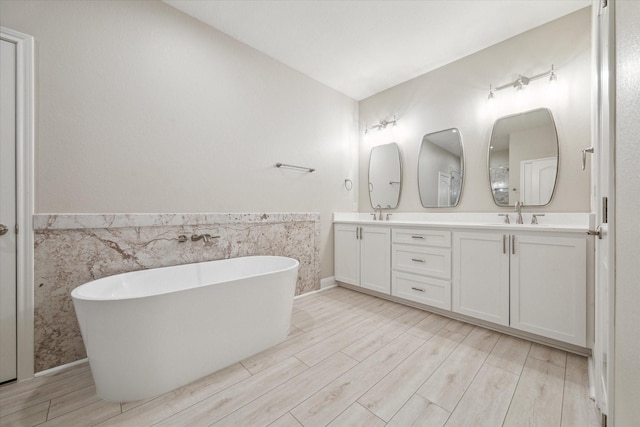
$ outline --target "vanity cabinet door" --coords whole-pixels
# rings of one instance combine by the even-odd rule
[[[361,254],[360,258],[361,264],[360,276],[361,280],[360,285],[365,288],[384,293],[390,295],[390,271],[391,265],[390,254],[391,250],[390,237],[390,228],[368,227],[364,226],[361,233],[360,248]]]
[[[360,285],[360,238],[359,240],[360,227],[354,225],[344,224],[334,224],[334,258],[335,280],[354,285]]]
[[[508,235],[503,233],[455,232],[453,236],[453,270],[452,293],[452,311],[476,318],[507,326],[509,325],[509,248]]]
[[[586,343],[586,238],[581,238],[514,234],[512,238],[511,263],[511,327],[584,347]]]
[[[334,258],[335,280],[341,282],[362,287],[390,295],[390,270],[391,266],[390,253],[390,229],[386,227],[362,226],[346,224],[334,224]]]

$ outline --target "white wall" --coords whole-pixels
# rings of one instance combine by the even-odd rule
[[[343,185],[345,178],[357,179],[357,102],[242,44],[163,3],[154,1],[0,1],[0,24],[36,37],[37,115],[36,170],[36,213],[321,212],[321,240],[322,278],[333,275],[332,211],[351,211],[357,189],[347,193]],[[314,167],[318,170],[312,174],[273,168],[276,161]]]
[[[496,211],[500,209],[493,203],[487,168],[487,149],[493,123],[499,117],[546,106],[552,110],[558,131],[560,150],[559,183],[550,206],[535,209],[562,212],[590,212],[590,171],[581,171],[581,150],[590,145],[591,50],[590,21],[590,9],[586,8],[512,38],[368,98],[360,102],[360,211],[371,211],[365,187],[369,152],[372,146],[391,141],[398,142],[403,152],[404,180],[399,211],[425,211],[419,200],[417,184],[417,162],[420,143],[424,134],[455,127],[460,129],[465,151],[465,180],[459,207],[448,210],[467,211]],[[559,77],[557,86],[552,90],[544,79],[532,82],[519,98],[512,88],[497,92],[495,102],[490,104],[486,101],[490,83],[495,87],[515,80],[519,74],[531,76],[548,70],[553,63]],[[399,126],[363,136],[365,124],[370,126],[380,120],[392,118],[396,114]]]
[[[640,266],[638,262],[640,257],[640,124],[638,120],[640,108],[640,25],[640,1],[615,1],[616,49],[616,92],[615,157],[616,168],[615,221],[616,248],[615,325],[614,421],[616,426],[636,426],[640,417],[640,329]]]

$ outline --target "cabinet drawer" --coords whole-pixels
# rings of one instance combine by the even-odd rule
[[[395,271],[392,274],[392,295],[409,300],[439,308],[451,310],[451,286],[450,281],[435,279],[406,273]]]
[[[435,277],[445,279],[451,279],[451,253],[449,249],[445,249],[394,244],[392,247],[392,268],[396,270]]]
[[[421,229],[392,229],[392,242],[400,244],[409,244],[425,246],[430,246],[447,248],[451,247],[451,231],[445,231]]]

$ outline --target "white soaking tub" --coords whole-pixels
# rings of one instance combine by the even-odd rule
[[[86,283],[73,290],[71,294],[98,394],[104,400],[123,402],[146,399],[175,389],[273,346],[284,340],[288,333],[299,262],[292,258],[269,256],[252,256],[145,270],[115,275]]]

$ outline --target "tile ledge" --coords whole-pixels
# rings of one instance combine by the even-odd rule
[[[92,213],[70,214],[34,214],[33,219],[33,227],[35,231],[74,229],[105,228],[145,227],[199,225],[246,223],[261,223],[294,222],[308,221],[319,222],[321,215],[317,212],[279,212],[275,213],[142,213],[124,213],[104,214]]]

